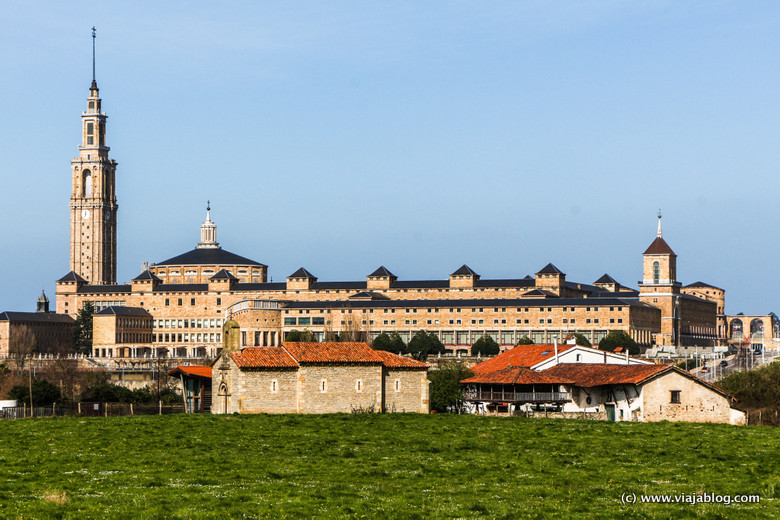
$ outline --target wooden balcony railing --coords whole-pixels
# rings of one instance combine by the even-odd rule
[[[471,391],[466,391],[464,395],[465,400],[471,401],[508,402],[531,403],[568,402],[572,400],[567,392],[524,392],[502,391],[491,391],[473,390]]]

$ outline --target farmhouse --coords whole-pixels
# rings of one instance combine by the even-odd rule
[[[744,413],[731,408],[732,397],[718,388],[675,366],[654,364],[646,361],[582,346],[567,345],[533,345],[519,346],[473,367],[474,377],[461,381],[468,412],[480,413],[529,411],[533,408],[551,410],[562,415],[588,415],[614,421],[681,421],[744,424]]]
[[[179,367],[169,375],[180,377],[193,405],[191,409],[198,411],[199,403],[209,403],[211,413],[331,413],[363,411],[368,412],[429,412],[428,365],[413,359],[382,351],[375,351],[364,343],[343,343],[285,342],[277,347],[249,347],[239,350],[227,347],[210,368],[210,398],[198,394],[207,387],[190,380],[196,378],[203,379],[202,375],[190,375],[187,367]]]
[[[733,397],[716,387],[673,365],[617,365],[562,363],[541,372],[549,376],[573,381],[570,387],[571,400],[563,405],[563,412],[604,411],[608,420],[649,422],[664,421],[712,422],[717,423],[745,424],[745,413],[731,408]]]

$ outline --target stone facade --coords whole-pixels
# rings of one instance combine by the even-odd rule
[[[89,93],[86,110],[82,115],[82,142],[79,148],[79,156],[71,161],[72,173],[72,189],[70,203],[71,224],[70,243],[70,270],[89,282],[100,285],[116,283],[117,211],[115,188],[115,172],[117,163],[108,157],[109,148],[106,144],[106,114],[101,111],[101,101],[97,85],[93,78]]]
[[[0,359],[21,352],[28,354],[33,352],[40,353],[58,353],[70,351],[71,347],[71,337],[74,325],[73,317],[66,315],[38,312],[0,312]]]
[[[213,365],[212,398],[212,413],[279,413],[428,412],[428,394],[427,365],[389,353],[377,353],[364,344],[312,343],[288,343],[278,347],[251,347],[222,355]]]
[[[695,294],[682,294],[676,278],[676,256],[661,238],[659,217],[658,238],[643,255],[644,275],[639,291],[623,286],[606,275],[592,284],[571,281],[551,263],[529,277],[487,280],[465,265],[441,280],[402,281],[383,266],[358,281],[324,282],[302,267],[280,282],[267,282],[267,266],[222,249],[217,241],[217,230],[208,207],[196,248],[150,266],[128,284],[116,285],[116,201],[114,177],[116,163],[108,157],[105,135],[106,114],[102,113],[97,87],[93,80],[84,119],[79,158],[73,160],[71,208],[71,271],[57,282],[57,312],[74,315],[89,300],[99,309],[123,306],[143,309],[152,316],[152,340],[127,346],[135,352],[217,356],[221,345],[221,325],[233,316],[242,323],[243,346],[278,345],[291,330],[310,330],[318,340],[332,333],[351,332],[368,341],[383,332],[397,332],[406,342],[421,328],[436,334],[450,352],[467,353],[478,338],[488,334],[506,350],[525,335],[538,343],[561,339],[574,332],[583,334],[595,345],[611,330],[624,330],[644,348],[668,344],[712,344],[717,338],[715,319],[717,304]]]

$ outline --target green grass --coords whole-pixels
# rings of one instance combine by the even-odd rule
[[[640,424],[445,415],[394,415],[266,416],[161,416],[19,420],[0,421],[0,516],[4,518],[322,518],[650,518],[777,518],[780,514],[780,431],[772,428],[670,423]],[[621,504],[620,495],[624,493],[683,493],[760,494],[760,505]]]

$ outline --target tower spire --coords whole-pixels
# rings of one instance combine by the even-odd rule
[[[661,211],[659,208],[657,216],[658,218],[658,222],[657,237],[662,238],[662,222],[661,224],[662,215]]]
[[[219,248],[219,244],[216,240],[216,224],[211,220],[210,213],[210,201],[207,201],[207,212],[206,219],[201,226],[201,239],[197,247],[200,248]]]
[[[93,25],[92,30],[93,48],[92,57],[92,61],[93,77],[91,87],[91,89],[97,89],[96,78],[95,55],[96,28]]]

